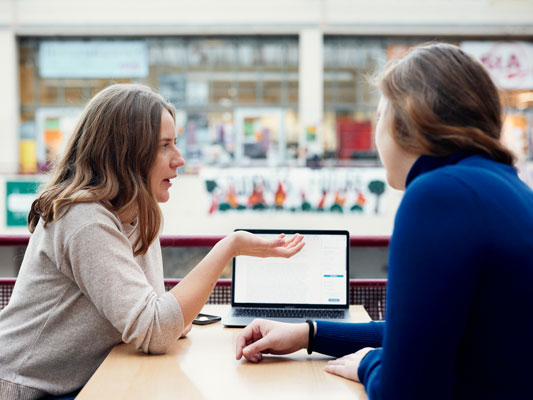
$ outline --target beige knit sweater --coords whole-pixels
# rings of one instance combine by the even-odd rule
[[[0,314],[0,399],[35,399],[47,393],[56,395],[70,392],[83,386],[115,345],[121,342],[134,343],[137,348],[147,353],[164,353],[183,331],[183,319],[180,307],[174,296],[164,290],[161,250],[157,239],[145,255],[134,258],[132,248],[136,232],[131,226],[123,226],[119,218],[99,203],[75,204],[59,221],[43,228],[41,221],[31,237],[9,305]]]

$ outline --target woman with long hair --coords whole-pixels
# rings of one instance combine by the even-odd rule
[[[29,229],[32,233],[10,302],[0,315],[0,399],[31,399],[74,392],[83,386],[114,346],[121,342],[132,343],[145,353],[164,354],[175,340],[189,331],[192,321],[202,308],[227,262],[236,255],[289,257],[302,249],[302,236],[266,240],[245,232],[234,232],[218,242],[200,263],[172,290],[165,293],[161,252],[158,237],[163,221],[158,203],[168,202],[171,181],[184,161],[177,147],[174,107],[145,85],[121,84],[108,87],[95,96],[86,107],[64,154],[44,190],[33,203],[28,218]]]
[[[483,65],[456,46],[445,44],[432,44],[415,48],[404,58],[389,64],[377,81],[383,95],[379,104],[375,141],[391,187],[406,191],[397,212],[389,248],[386,322],[372,322],[364,324],[342,324],[320,321],[291,325],[257,319],[242,332],[237,343],[237,356],[259,363],[264,353],[285,354],[303,348],[340,358],[328,362],[326,371],[363,383],[370,399],[531,399],[530,363],[533,358],[533,321],[529,316],[533,307],[533,192],[518,176],[513,164],[515,157],[501,144],[502,110],[498,92]]]

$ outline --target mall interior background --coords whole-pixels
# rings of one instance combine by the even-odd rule
[[[380,95],[370,82],[387,61],[401,56],[413,45],[436,40],[457,44],[485,63],[499,87],[506,113],[503,141],[518,155],[521,177],[533,187],[533,1],[453,0],[363,1],[359,0],[223,1],[128,1],[0,0],[0,121],[2,140],[0,151],[0,234],[26,234],[25,217],[39,185],[47,181],[46,171],[62,151],[82,108],[93,95],[112,82],[135,82],[150,85],[176,105],[179,146],[188,162],[171,188],[171,200],[162,206],[165,222],[163,235],[222,235],[236,228],[347,229],[353,235],[390,235],[401,194],[385,185],[385,175],[374,145],[375,110]],[[355,255],[359,260],[369,258],[367,271],[361,268],[359,277],[386,277],[386,251]],[[206,250],[184,252],[168,249],[165,264],[194,263]],[[15,274],[21,250],[3,249],[7,273]],[[175,268],[166,266],[168,275],[176,276]]]

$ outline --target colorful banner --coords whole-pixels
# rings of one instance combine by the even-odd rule
[[[208,214],[224,212],[263,211],[315,212],[381,214],[383,210],[383,196],[387,191],[385,180],[385,170],[381,168],[327,168],[321,169],[299,168],[279,168],[275,169],[259,168],[206,168],[200,172],[209,200]]]

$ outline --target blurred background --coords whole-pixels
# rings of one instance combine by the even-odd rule
[[[150,85],[176,106],[179,147],[188,162],[171,188],[171,200],[161,206],[165,219],[163,235],[222,235],[236,228],[347,229],[353,235],[390,235],[401,194],[386,185],[385,174],[374,145],[375,111],[379,96],[370,79],[389,60],[403,56],[411,46],[433,40],[457,44],[480,60],[488,69],[499,88],[505,108],[505,125],[502,140],[517,154],[521,177],[533,187],[533,0],[288,0],[200,0],[192,1],[44,0],[0,0],[0,216],[0,235],[27,234],[26,214],[48,171],[62,151],[86,102],[96,93],[111,83],[134,82]],[[168,255],[166,265],[189,258],[193,263],[204,254],[192,252]],[[368,276],[386,275],[386,253],[373,256],[378,269]],[[2,257],[10,261],[23,255]],[[170,267],[168,275],[177,276]]]

